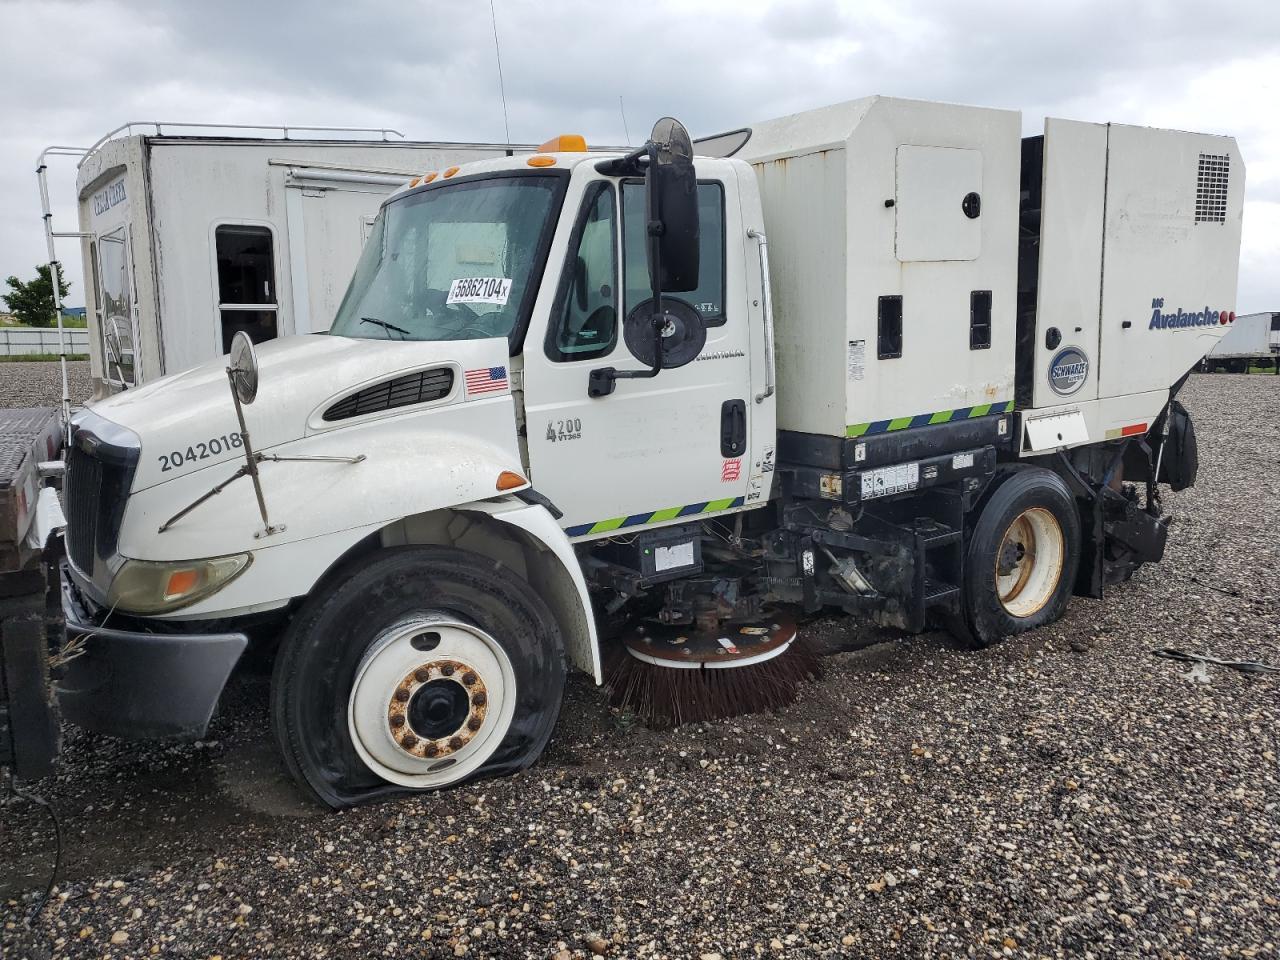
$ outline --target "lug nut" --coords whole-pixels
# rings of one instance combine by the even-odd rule
[[[430,671],[425,667],[419,667],[414,673],[415,680],[421,683],[425,683],[430,677]]]
[[[410,694],[408,690],[401,688],[396,690],[394,697],[397,702],[405,702],[409,700]]]
[[[472,703],[477,706],[484,706],[487,702],[487,693],[481,691],[474,694],[472,698]]]
[[[414,734],[410,733],[406,733],[400,741],[402,746],[406,749],[412,749],[417,744],[418,740]]]
[[[436,756],[438,752],[438,746],[434,743],[428,743],[425,748],[424,751],[425,756],[430,757]]]
[[[464,740],[458,736],[454,736],[449,741],[449,746],[451,750],[459,750],[464,744]]]
[[[462,680],[463,684],[469,686],[475,683],[479,677],[473,672],[469,671],[463,675]]]
[[[405,717],[401,715],[393,715],[390,719],[390,726],[397,729],[405,725]]]
[[[445,677],[452,676],[455,671],[455,667],[451,664],[446,664],[441,667],[441,672]]]
[[[472,717],[467,724],[468,729],[473,732],[478,731],[482,725],[480,718]]]

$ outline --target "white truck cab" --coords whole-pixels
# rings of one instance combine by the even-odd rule
[[[603,682],[610,657],[704,673],[767,662],[792,646],[798,613],[842,609],[914,631],[938,620],[976,647],[1056,619],[1073,593],[1095,596],[1162,554],[1167,528],[1158,486],[1194,481],[1194,433],[1173,392],[1231,317],[1243,177],[1223,185],[1222,219],[1200,228],[1196,152],[1240,160],[1230,139],[1150,132],[1185,164],[1127,199],[1129,219],[1103,232],[1108,186],[1091,164],[1136,163],[1126,128],[1055,126],[1024,144],[1015,112],[868,98],[717,137],[698,158],[681,126],[662,120],[645,146],[628,154],[588,154],[580,137],[560,137],[533,153],[473,162],[418,176],[385,200],[329,333],[282,338],[97,402],[75,420],[67,469],[66,631],[84,645],[58,688],[63,713],[87,727],[124,736],[201,737],[229,674],[250,643],[274,652],[273,723],[288,769],[323,802],[336,806],[513,771],[534,761],[551,735],[567,663]],[[1145,252],[1118,289],[1103,270],[1137,244],[1159,245],[1165,262],[1152,290]],[[1198,313],[1178,330],[1146,324],[1156,292]],[[1132,390],[1106,385],[1129,342],[1143,359]],[[1067,309],[1038,295],[1084,284]],[[1186,242],[1164,248],[1167,230],[1185,230]],[[1060,166],[1059,141],[1081,176]],[[1179,260],[1189,244],[1202,266]]]

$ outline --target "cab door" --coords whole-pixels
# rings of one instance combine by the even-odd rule
[[[618,379],[611,395],[588,397],[589,372],[601,366],[633,371],[647,366],[628,345],[625,317],[650,296],[645,250],[644,182],[598,178],[590,163],[578,165],[547,268],[547,276],[524,347],[524,381],[528,464],[533,485],[565,513],[560,523],[571,537],[599,537],[618,531],[683,522],[744,506],[751,477],[751,421],[753,406],[742,236],[735,177],[727,163],[699,161],[700,265],[698,289],[670,295],[698,312],[707,326],[706,343],[691,361],[649,379]],[[728,254],[728,238],[734,238],[736,256]]]

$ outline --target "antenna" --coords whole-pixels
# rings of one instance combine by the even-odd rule
[[[629,147],[631,144],[631,140],[625,114],[625,110],[623,102],[623,97],[619,94],[619,104],[622,121],[624,128],[625,142]]]
[[[502,104],[506,141],[509,145],[511,141],[504,82],[501,61],[500,47],[496,20],[496,13],[494,7],[494,0],[490,0],[491,18],[493,27],[500,93]]]

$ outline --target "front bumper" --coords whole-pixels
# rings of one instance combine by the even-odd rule
[[[82,599],[64,566],[60,582],[67,645],[83,645],[83,651],[68,661],[54,689],[62,717],[92,732],[133,739],[199,739],[204,735],[225,683],[249,641],[244,633],[160,633],[120,630],[99,626],[86,601]]]

